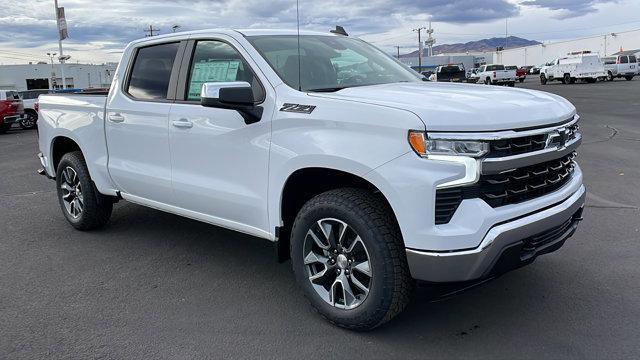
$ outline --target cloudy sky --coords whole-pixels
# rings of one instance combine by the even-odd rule
[[[343,25],[349,32],[392,52],[395,46],[402,46],[402,52],[412,52],[417,45],[416,35],[410,30],[432,21],[438,44],[471,41],[484,38],[504,36],[506,18],[509,34],[539,41],[553,41],[640,28],[640,0],[349,0],[300,0],[301,28],[326,31],[337,24]],[[144,28],[151,24],[162,33],[169,33],[173,25],[180,25],[182,30],[223,27],[244,28],[293,28],[296,20],[295,0],[176,0],[172,1],[130,0],[59,0],[59,5],[65,7],[70,38],[64,41],[65,52],[71,55],[73,61],[100,63],[119,60],[121,50],[127,42],[144,36]],[[48,60],[46,52],[57,51],[57,36],[53,0],[3,0],[0,15],[0,64],[9,64]]]

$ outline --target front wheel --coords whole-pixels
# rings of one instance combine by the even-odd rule
[[[606,78],[607,81],[612,81],[614,80],[612,72],[608,72]]]
[[[91,230],[99,228],[103,226],[108,222],[111,215],[113,204],[112,199],[99,193],[95,187],[91,179],[83,156],[81,152],[78,151],[65,154],[58,165],[56,175],[57,194],[60,206],[65,217],[72,226],[79,230]]]
[[[298,283],[313,307],[328,321],[338,326],[354,330],[370,330],[385,323],[401,312],[409,301],[413,284],[409,272],[400,231],[389,206],[377,195],[361,189],[344,188],[329,191],[315,197],[305,204],[297,216],[293,226],[291,238],[291,255],[293,269]]]
[[[546,85],[548,81],[548,80],[544,74],[542,74],[541,73],[540,78],[541,85]]]
[[[515,86],[515,82],[509,82],[508,85],[510,87],[514,87]]]
[[[521,83],[523,83],[525,79],[524,78],[520,78],[519,81]]]
[[[21,128],[26,130],[35,128],[37,123],[38,117],[37,113],[29,111],[25,112],[26,117],[21,120],[20,123]]]

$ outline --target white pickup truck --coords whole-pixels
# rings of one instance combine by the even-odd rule
[[[498,64],[490,64],[488,65],[482,65],[477,72],[478,82],[482,82],[486,85],[507,85],[514,88],[516,79],[516,70],[507,70],[504,65]]]
[[[597,54],[588,52],[571,54],[566,57],[554,60],[541,69],[540,76],[541,85],[546,85],[548,82],[558,80],[565,84],[574,84],[578,79],[590,83],[594,83],[598,80],[604,80],[607,76],[602,62]]]
[[[574,159],[581,140],[575,107],[559,96],[531,90],[481,87],[475,85],[423,82],[420,76],[380,50],[356,38],[328,33],[263,30],[211,30],[158,36],[132,42],[126,48],[107,95],[70,94],[42,95],[39,100],[39,143],[42,174],[55,180],[60,207],[68,222],[78,230],[92,230],[107,225],[114,203],[121,199],[274,241],[281,261],[290,257],[296,280],[315,309],[330,322],[353,330],[371,329],[390,320],[407,305],[415,280],[434,282],[480,282],[529,263],[539,255],[557,250],[574,232],[581,218],[585,197],[582,174]]]

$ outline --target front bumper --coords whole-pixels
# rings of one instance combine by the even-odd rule
[[[476,248],[458,251],[443,252],[423,251],[407,249],[406,254],[411,274],[415,279],[432,282],[457,282],[475,280],[492,276],[530,263],[539,255],[554,251],[561,247],[566,239],[573,235],[581,218],[586,196],[586,189],[582,185],[578,190],[565,200],[560,203],[541,211],[517,218],[511,221],[501,223],[493,227],[487,232],[482,241]]]

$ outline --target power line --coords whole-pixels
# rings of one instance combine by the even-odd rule
[[[149,25],[149,28],[144,30],[145,33],[149,33],[144,36],[149,37],[151,37],[158,34],[154,34],[154,31],[159,33],[160,29],[155,28],[154,29],[152,25]]]

